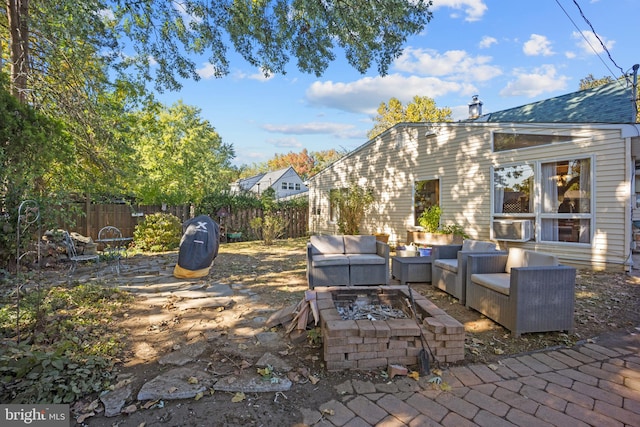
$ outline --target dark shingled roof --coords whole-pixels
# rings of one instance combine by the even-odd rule
[[[509,109],[483,115],[469,121],[480,122],[541,123],[601,123],[622,124],[635,123],[632,85],[623,80],[619,80],[614,82],[599,86]]]

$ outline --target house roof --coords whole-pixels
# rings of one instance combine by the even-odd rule
[[[278,181],[284,175],[291,169],[294,169],[290,165],[289,167],[274,171],[270,172],[263,173],[244,179],[238,180],[237,183],[240,188],[244,190],[250,190],[253,188],[260,188],[262,191],[270,187]]]
[[[618,80],[611,83],[528,104],[522,106],[486,114],[468,121],[475,122],[550,123],[604,123],[619,124],[636,123],[632,84],[624,80]]]

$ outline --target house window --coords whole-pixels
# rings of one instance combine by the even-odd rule
[[[289,183],[288,186],[289,189],[292,190],[294,189],[294,183]]]
[[[301,188],[301,187],[300,183],[296,183],[295,186],[295,190],[300,190]]]
[[[432,206],[439,206],[439,179],[433,179],[431,180],[423,180],[415,182],[414,191],[414,224],[419,226],[418,219],[423,211]]]
[[[592,215],[591,199],[592,175],[591,158],[546,162],[535,162],[531,164],[521,164],[495,168],[493,175],[493,219],[524,217],[534,219],[539,225],[537,241],[587,243],[591,243]]]
[[[336,198],[339,191],[342,191],[338,189],[331,189],[329,193],[329,216],[330,222],[337,222],[338,218],[338,210]]]
[[[580,159],[576,160],[541,163],[541,232],[540,241],[556,241],[586,243],[590,242],[592,216],[591,215],[591,159]]]
[[[525,214],[533,212],[533,182],[534,172],[532,166],[527,164],[522,164],[500,168],[496,168],[493,175],[494,179],[494,204],[493,206],[495,214]]]
[[[522,148],[527,148],[575,140],[575,137],[570,136],[533,134],[505,133],[499,132],[493,132],[493,151],[496,152]]]
[[[284,190],[287,190],[288,186],[289,185],[285,182],[282,182],[282,187],[280,187]]]

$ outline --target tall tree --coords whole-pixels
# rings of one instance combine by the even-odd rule
[[[373,119],[375,123],[373,128],[367,134],[369,139],[371,139],[398,123],[409,122],[447,122],[452,120],[452,111],[449,107],[438,108],[434,100],[428,97],[415,95],[411,102],[405,106],[396,98],[391,98],[388,104],[382,102],[378,108],[378,115]]]
[[[136,127],[132,129],[136,163],[139,167],[138,174],[132,189],[142,203],[158,204],[162,203],[175,204],[190,203],[199,203],[206,194],[227,188],[231,179],[232,169],[230,163],[235,154],[232,147],[224,143],[211,124],[200,117],[200,109],[179,102],[168,108],[158,105],[138,114]]]
[[[33,31],[35,36],[58,40],[72,27],[74,35],[83,36],[116,68],[127,73],[137,72],[146,80],[155,79],[157,89],[180,89],[179,78],[197,78],[196,59],[205,54],[218,77],[229,73],[228,51],[231,46],[247,61],[267,74],[286,72],[286,66],[292,57],[297,58],[297,68],[304,72],[320,75],[336,57],[335,49],[343,50],[349,63],[362,73],[376,63],[379,74],[386,74],[390,63],[400,55],[407,37],[422,31],[431,18],[431,0],[377,0],[353,3],[347,0],[233,0],[221,1],[199,0],[84,0],[80,2],[68,0],[7,0],[6,16],[11,44],[11,63],[17,66],[13,81],[17,91],[27,90],[27,82],[17,78],[29,62],[29,32]],[[47,12],[50,34],[29,26],[46,24],[38,20],[31,20],[33,9]]]

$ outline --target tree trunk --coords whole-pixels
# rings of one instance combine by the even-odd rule
[[[12,94],[23,104],[26,100],[26,96],[28,69],[29,49],[28,16],[28,4],[29,0],[6,0],[8,23],[10,35],[11,55],[11,82]]]

